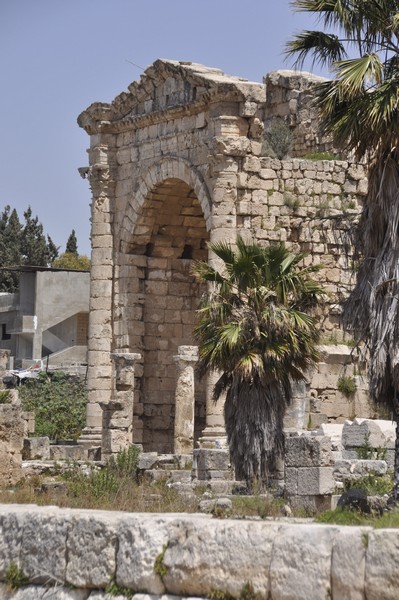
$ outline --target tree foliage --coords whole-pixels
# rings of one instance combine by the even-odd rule
[[[399,0],[293,0],[294,9],[317,14],[324,29],[332,29],[331,34],[324,31],[305,31],[293,38],[287,46],[288,55],[297,57],[297,64],[301,65],[305,57],[309,55],[317,62],[332,69],[335,78],[318,86],[316,103],[320,112],[323,130],[333,135],[336,147],[352,152],[358,159],[367,158],[369,166],[369,186],[355,241],[362,258],[355,287],[346,304],[344,315],[346,326],[350,328],[358,340],[365,340],[369,353],[369,377],[370,393],[376,401],[385,403],[393,410],[399,425],[399,329],[398,308],[399,282],[399,79]],[[399,426],[397,432],[395,471],[395,489],[399,490]]]
[[[318,335],[315,320],[308,312],[319,303],[322,291],[319,285],[310,275],[317,267],[302,267],[303,254],[292,254],[282,245],[263,248],[256,243],[248,244],[238,237],[236,250],[225,243],[210,244],[210,249],[222,263],[222,270],[217,270],[204,261],[195,265],[194,272],[199,281],[210,284],[210,292],[203,300],[198,311],[199,321],[194,333],[199,345],[199,374],[203,375],[209,370],[221,374],[214,388],[215,401],[226,391],[225,420],[231,457],[238,478],[246,479],[249,483],[253,479],[265,479],[283,449],[283,416],[291,397],[291,382],[303,379],[305,370],[319,359],[316,347]]]
[[[75,232],[75,230],[73,229],[67,240],[66,248],[65,252],[68,253],[75,254],[77,257],[78,253],[77,240]]]
[[[62,254],[54,261],[52,266],[55,268],[64,269],[68,269],[82,271],[90,271],[90,260],[87,256],[83,255],[79,255],[74,253],[66,252]]]
[[[35,411],[35,435],[40,436],[48,436],[51,440],[70,439],[77,439],[81,433],[85,423],[87,396],[87,388],[84,384],[62,374],[57,373],[56,377],[52,378],[43,373],[39,379],[30,381],[18,389],[24,411]]]
[[[44,234],[43,227],[37,217],[32,217],[32,211],[30,207],[23,213],[25,222],[21,223],[16,210],[6,206],[0,216],[0,266],[5,267],[18,267],[27,265],[43,267],[50,266],[52,262],[58,255],[58,250],[51,238]],[[0,272],[0,291],[13,292],[18,289],[18,273],[4,270]]]

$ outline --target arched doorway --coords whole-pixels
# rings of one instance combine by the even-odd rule
[[[128,328],[132,350],[142,353],[142,366],[136,369],[134,441],[142,441],[145,451],[173,452],[174,411],[176,372],[173,358],[177,353],[178,346],[193,344],[192,332],[196,317],[195,311],[203,291],[190,273],[193,260],[207,260],[207,242],[209,238],[202,209],[192,186],[175,177],[166,179],[152,188],[146,195],[138,214],[127,252],[136,264],[139,283],[135,305],[131,307]],[[199,436],[205,425],[205,384],[199,382],[196,386],[195,437]]]

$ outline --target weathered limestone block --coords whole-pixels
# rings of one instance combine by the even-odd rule
[[[70,530],[70,517],[66,515],[61,519],[58,509],[46,506],[41,510],[32,510],[24,522],[20,555],[20,563],[24,572],[28,576],[30,581],[36,583],[57,583],[65,581],[65,574],[67,563],[67,537]]]
[[[21,506],[22,510],[17,507],[12,512],[6,507],[0,510],[0,579],[4,578],[5,573],[11,562],[19,565],[22,540],[22,535],[23,527],[27,517],[27,512],[26,507]]]
[[[303,435],[298,436],[287,436],[285,442],[285,463],[287,467],[327,467],[331,465],[332,458],[331,453],[331,442],[328,437]]]
[[[35,438],[25,438],[23,441],[23,446],[22,455],[24,460],[49,460],[50,456],[50,442],[48,437],[39,437]]]
[[[387,471],[387,464],[385,460],[351,460],[348,459],[344,460],[337,460],[334,465],[334,478],[340,480],[351,478],[353,476],[361,477],[370,474],[374,474],[378,476],[386,475]]]
[[[397,575],[397,566],[399,562],[399,538],[397,529],[386,529],[384,530],[371,530],[365,539],[365,544],[367,548],[366,553],[365,584],[365,593],[367,600],[396,600],[399,596],[399,581]]]
[[[396,426],[392,421],[382,420],[376,420],[356,418],[353,422],[348,421],[344,424],[342,436],[342,443],[345,448],[358,448],[362,446],[367,442],[370,447],[375,449],[380,448],[385,448],[389,449],[394,448],[396,432]]]
[[[116,569],[117,529],[118,517],[112,513],[103,513],[100,520],[95,515],[87,510],[86,514],[76,515],[71,520],[67,543],[67,550],[68,560],[65,577],[67,582],[75,587],[96,588],[105,588],[114,577]]]
[[[364,527],[360,528],[349,528],[341,527],[335,539],[333,547],[331,567],[332,598],[342,600],[365,600],[365,584],[366,546],[365,541],[372,529]]]
[[[195,364],[198,360],[198,347],[194,346],[178,346],[178,354],[174,358],[177,370],[177,376],[175,396],[175,413],[174,436],[174,452],[180,454],[186,454],[192,451],[194,444],[195,391],[195,385],[194,368]]]
[[[0,486],[5,486],[12,485],[19,481],[22,477],[22,452],[25,427],[25,423],[20,405],[16,404],[4,404],[0,406]]]
[[[331,441],[331,448],[332,452],[342,453],[342,438],[343,424],[327,423],[322,423],[316,433],[320,435],[329,437]]]
[[[301,468],[295,467],[286,467],[285,474],[286,490],[287,496],[312,496],[331,495],[335,487],[335,481],[333,477],[333,467],[305,467]]]
[[[212,473],[228,472],[230,464],[230,460],[229,451],[226,449],[201,448],[193,450],[193,472],[195,477],[199,479],[204,479],[204,480],[212,478]]]
[[[274,541],[270,569],[271,597],[275,600],[299,600],[315,598],[331,598],[331,561],[334,539],[337,534],[337,530],[324,528],[316,525],[303,526],[302,532],[294,525],[281,528]],[[303,534],[306,528],[306,535]]]
[[[211,526],[206,517],[195,517],[188,519],[182,519],[171,530],[163,561],[168,570],[164,580],[167,591],[176,594],[209,596],[209,590],[220,589],[236,597],[239,596],[245,582],[251,582],[256,592],[266,598],[269,588],[269,567],[273,552],[273,541],[278,530],[278,525],[272,523],[265,529],[255,522],[241,522],[240,533],[232,520],[215,520]],[[250,545],[244,540],[251,540]]]
[[[39,585],[35,586],[30,585],[14,591],[10,591],[9,585],[0,583],[0,597],[3,600],[87,600],[87,598],[93,599],[96,596],[92,596],[88,590],[77,590],[69,589],[56,584],[50,587],[42,586]],[[96,600],[109,600],[109,595],[104,592],[100,592]],[[114,600],[125,600],[120,596],[112,598]]]
[[[139,592],[144,590],[152,594],[162,594],[165,590],[164,584],[159,574],[154,572],[154,566],[156,558],[161,555],[170,538],[170,516],[148,515],[138,518],[134,516],[126,516],[120,526],[118,532],[118,541],[117,560],[116,583],[122,587],[126,587]]]

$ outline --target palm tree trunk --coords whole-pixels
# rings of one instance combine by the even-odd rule
[[[235,471],[235,478],[246,482],[250,490],[255,482],[266,484],[270,472],[283,451],[283,420],[287,403],[287,399],[280,385],[273,383],[267,386],[262,382],[253,380],[247,381],[235,380],[227,392],[225,406],[225,422],[231,460]]]

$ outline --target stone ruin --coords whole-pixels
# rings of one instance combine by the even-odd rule
[[[323,343],[322,360],[305,384],[296,386],[292,406],[286,416],[287,445],[286,486],[298,497],[298,468],[327,469],[305,496],[322,496],[331,483],[332,456],[314,464],[290,455],[290,444],[309,444],[309,434],[296,438],[297,431],[316,431],[326,423],[338,425],[356,417],[376,417],[368,398],[364,365],[348,344],[340,327],[341,304],[352,284],[352,258],[349,233],[368,188],[364,166],[345,160],[309,160],[303,157],[309,152],[332,150],[331,140],[320,136],[316,114],[312,107],[312,87],[321,79],[307,73],[280,71],[267,74],[263,83],[250,82],[201,65],[179,61],[158,60],[111,103],[94,103],[79,116],[78,123],[90,135],[89,166],[78,169],[89,181],[92,192],[92,256],[88,358],[88,401],[86,427],[77,446],[59,447],[42,440],[26,442],[24,451],[27,458],[57,459],[66,455],[71,459],[106,459],[132,443],[142,445],[145,469],[162,471],[162,464],[176,461],[179,469],[194,458],[193,478],[202,481],[213,481],[222,489],[222,479],[232,480],[226,449],[222,400],[215,405],[212,398],[213,376],[199,382],[194,374],[197,354],[192,335],[199,299],[204,291],[190,273],[193,260],[216,260],[208,254],[207,243],[222,240],[234,243],[238,235],[265,245],[281,241],[294,251],[307,252],[306,264],[323,265],[318,275],[329,296],[319,320]],[[291,158],[281,160],[263,155],[263,139],[276,120],[284,121],[292,133]],[[338,380],[343,374],[355,382],[356,391],[349,396],[339,389]],[[284,480],[284,469],[281,465],[276,481]]]
[[[81,175],[88,178],[92,192],[92,258],[88,364],[89,397],[86,426],[80,442],[89,447],[101,446],[104,457],[133,442],[141,444],[146,452],[170,453],[220,445],[224,439],[223,402],[212,403],[213,378],[194,382],[194,404],[186,404],[183,390],[192,386],[183,382],[195,361],[195,354],[180,349],[193,346],[192,330],[196,318],[195,311],[204,289],[194,280],[190,268],[193,260],[216,260],[208,254],[207,243],[222,240],[234,243],[238,235],[265,244],[284,241],[291,250],[308,252],[307,263],[324,265],[319,275],[329,296],[319,323],[326,344],[324,366],[310,376],[304,407],[303,398],[296,398],[296,417],[314,426],[326,421],[342,422],[350,416],[374,416],[349,347],[333,346],[346,338],[339,326],[341,302],[351,286],[352,260],[348,234],[368,187],[364,167],[346,160],[304,160],[305,153],[331,149],[331,140],[320,137],[316,115],[311,105],[313,84],[321,79],[306,73],[280,71],[268,74],[263,83],[250,82],[198,64],[158,59],[141,77],[110,103],[94,103],[79,116],[78,123],[90,135],[89,166],[80,168]],[[264,135],[276,120],[283,120],[292,132],[292,158],[280,160],[262,155]],[[358,378],[357,392],[348,402],[337,389],[337,380],[342,373]]]

